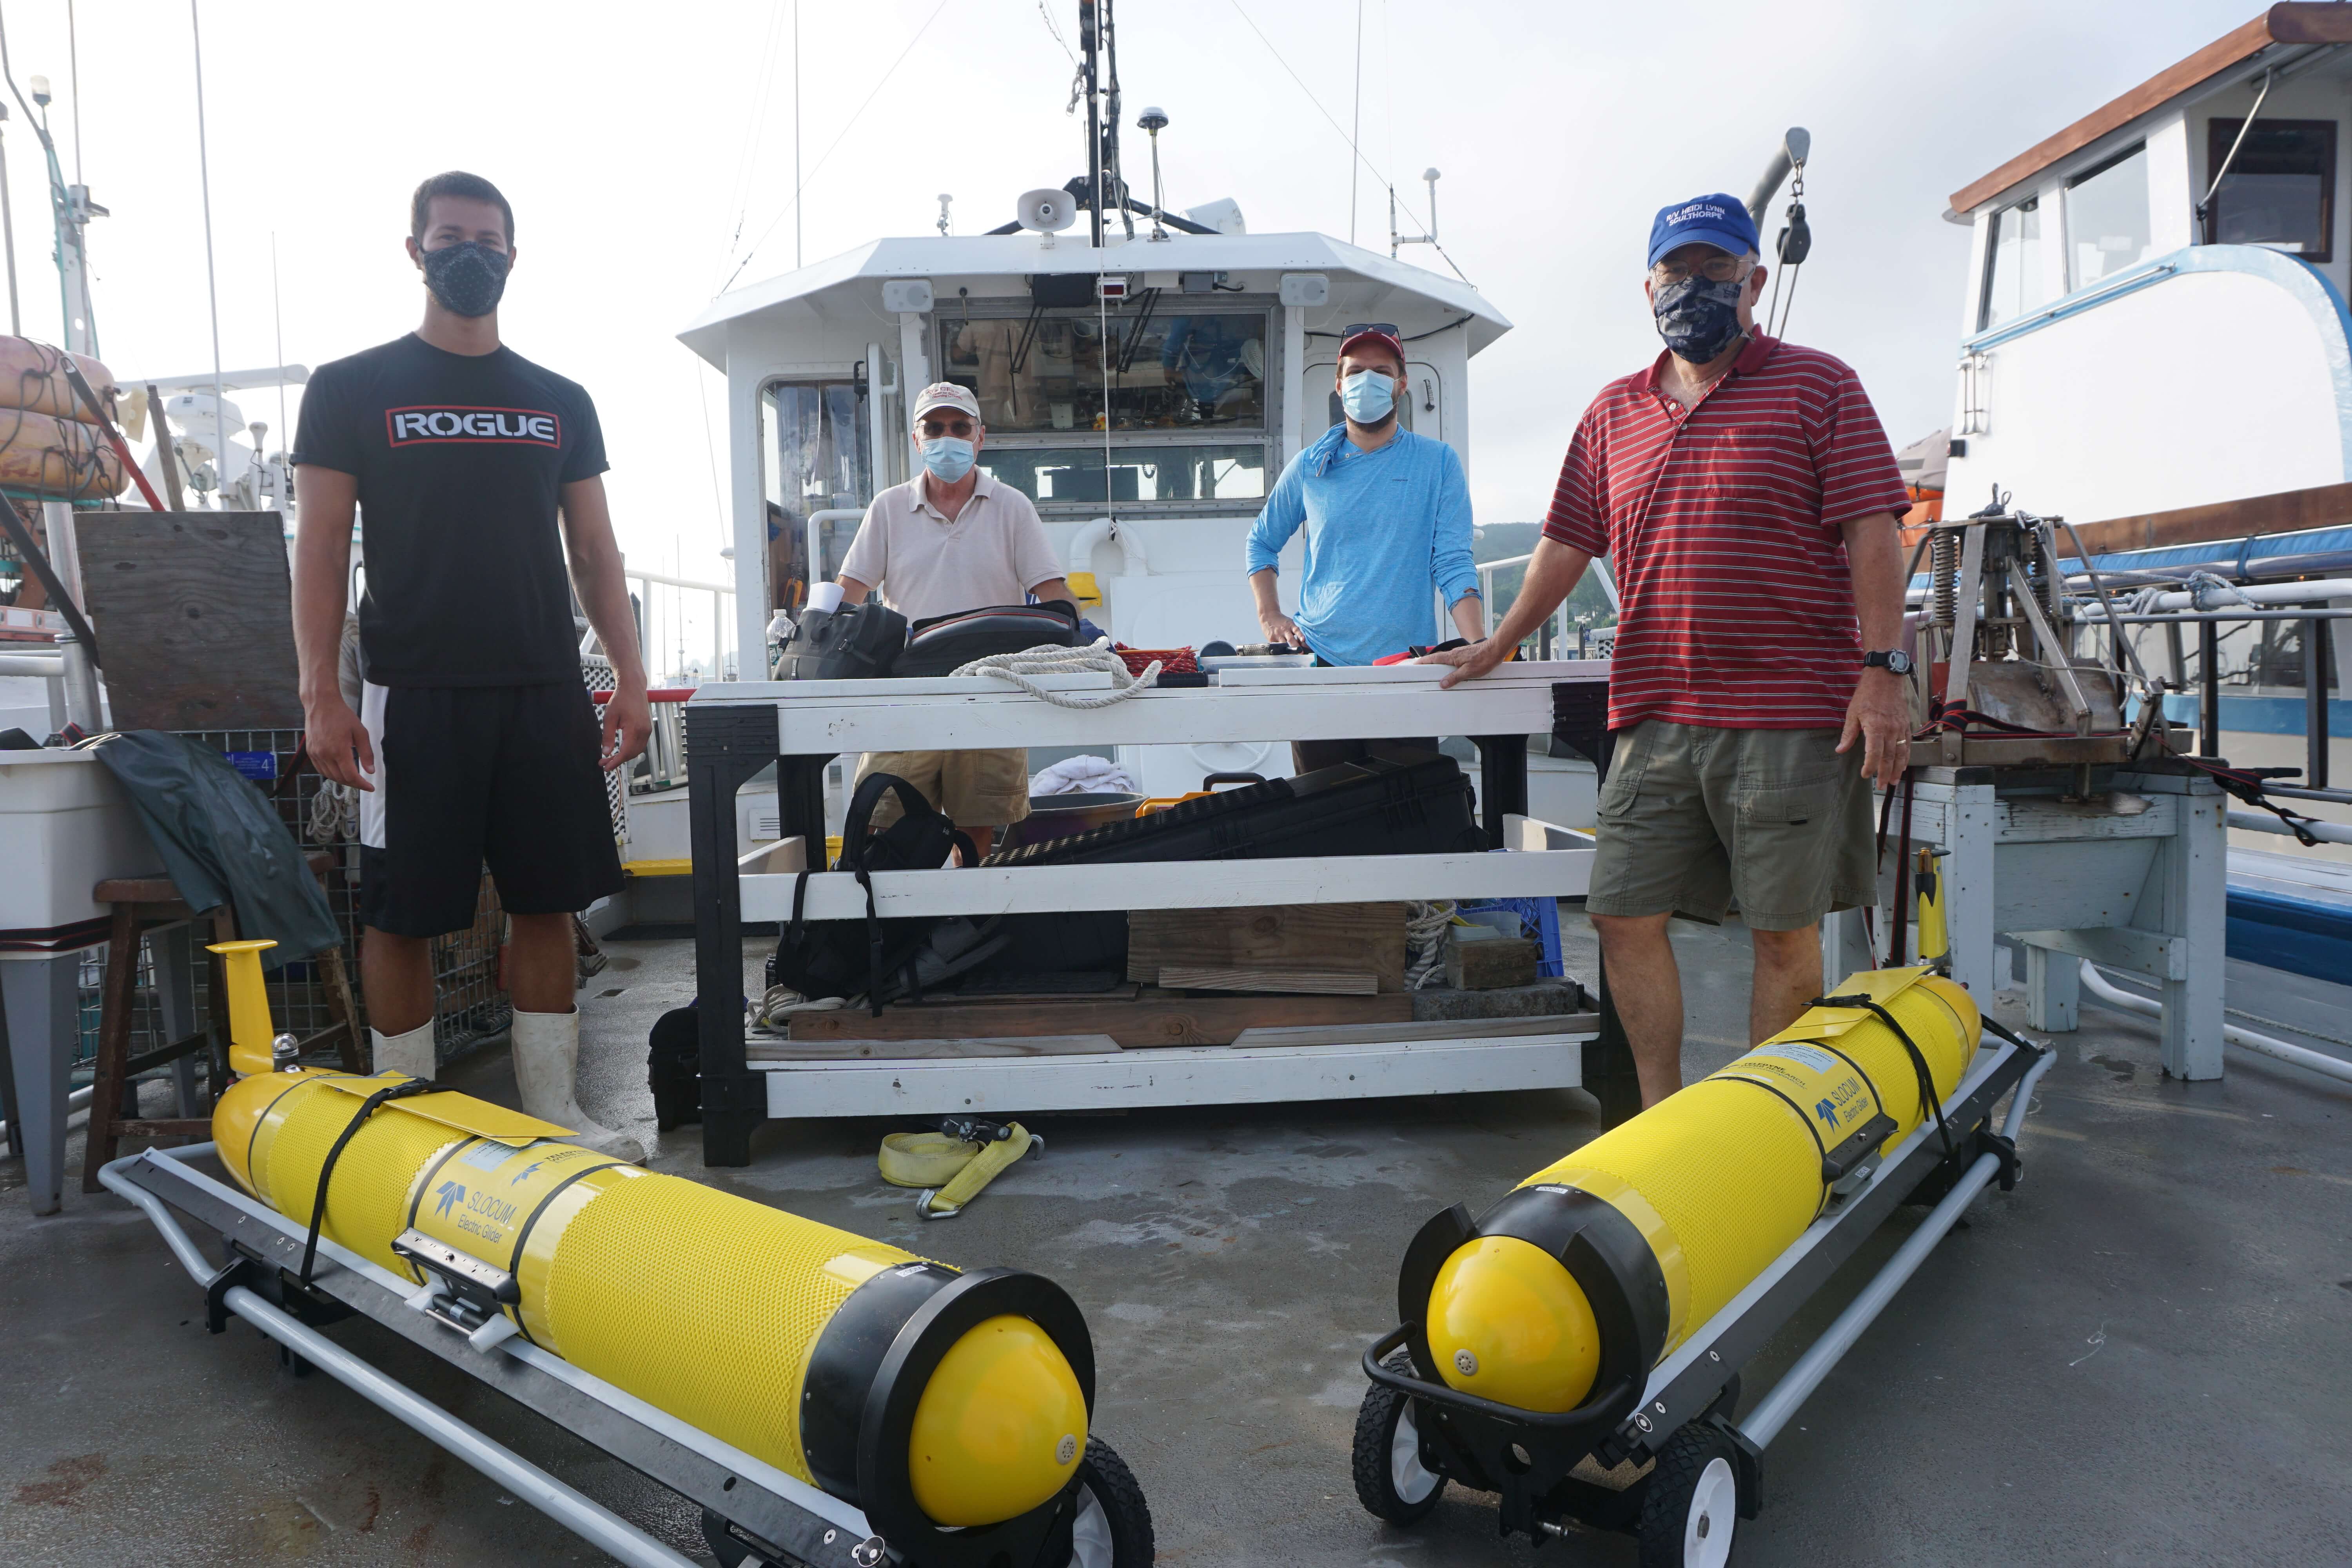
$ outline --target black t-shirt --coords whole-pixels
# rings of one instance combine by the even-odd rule
[[[320,367],[304,389],[293,462],[349,472],[358,482],[367,583],[360,614],[367,679],[383,686],[485,686],[577,679],[579,664],[567,569],[558,522],[561,485],[603,473],[608,466],[594,406],[583,388],[506,348],[480,356],[453,354],[412,334]]]

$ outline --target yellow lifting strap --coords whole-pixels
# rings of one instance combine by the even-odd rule
[[[881,1145],[877,1163],[882,1178],[897,1186],[930,1188],[916,1205],[924,1218],[953,1217],[1006,1168],[1034,1152],[1042,1154],[1044,1141],[1016,1122],[1001,1126],[984,1121],[950,1119],[950,1131],[887,1134]],[[978,1139],[957,1136],[957,1131],[978,1131]]]

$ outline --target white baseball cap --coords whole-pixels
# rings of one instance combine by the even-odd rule
[[[926,413],[936,407],[950,406],[965,413],[978,424],[982,419],[975,395],[969,388],[951,382],[938,382],[925,387],[917,395],[910,416],[910,423],[919,424]]]

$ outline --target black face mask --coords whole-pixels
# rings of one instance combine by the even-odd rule
[[[1745,279],[1717,283],[1696,274],[1654,290],[1653,304],[1657,328],[1667,347],[1677,356],[1691,363],[1705,363],[1717,357],[1738,339],[1742,331],[1738,317],[1738,302],[1745,287]]]
[[[493,313],[501,299],[510,262],[507,254],[477,242],[466,241],[421,253],[425,285],[445,308],[460,316],[477,318]]]

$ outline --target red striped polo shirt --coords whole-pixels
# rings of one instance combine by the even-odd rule
[[[1610,726],[1622,729],[1650,718],[1717,728],[1841,727],[1858,677],[1861,650],[1842,524],[1877,511],[1903,512],[1910,503],[1884,430],[1853,370],[1831,355],[1759,334],[1695,409],[1687,411],[1656,386],[1664,354],[1648,369],[1608,384],[1584,414],[1571,441],[1545,526],[1546,536],[1611,562],[1621,600],[1611,687]]]

